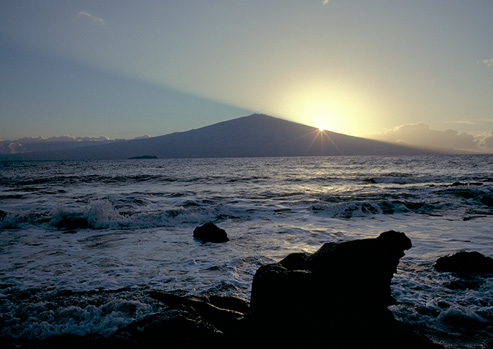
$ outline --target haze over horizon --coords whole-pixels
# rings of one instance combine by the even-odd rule
[[[197,128],[257,112],[349,135],[415,144],[493,152],[493,26],[491,22],[493,2],[485,0],[471,2],[443,0],[403,2],[351,0],[239,2],[213,0],[208,2],[156,1],[133,2],[129,1],[21,1],[5,1],[0,4],[0,139],[14,140],[25,137],[49,137],[67,135],[74,137],[100,137],[131,139],[145,135],[158,136]]]

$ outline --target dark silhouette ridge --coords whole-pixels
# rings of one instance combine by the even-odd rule
[[[435,154],[439,152],[413,147],[393,144],[326,131],[321,131],[316,128],[261,114],[254,114],[243,117],[184,132],[179,132],[156,137],[117,142],[56,151],[19,154],[1,156],[5,160],[73,160],[108,159],[126,159],[144,154],[152,154],[160,158],[196,158],[219,157],[272,157],[305,156],[358,155],[406,155]]]

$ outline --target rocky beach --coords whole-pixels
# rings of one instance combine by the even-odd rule
[[[400,260],[412,246],[411,240],[403,232],[389,231],[381,233],[378,237],[334,243],[326,243],[314,253],[291,253],[279,262],[261,266],[254,275],[250,302],[239,298],[215,295],[203,296],[181,296],[177,294],[155,291],[147,295],[161,304],[161,311],[123,327],[110,336],[76,336],[72,335],[58,336],[39,341],[27,340],[6,340],[2,343],[8,348],[109,348],[113,347],[126,348],[251,348],[256,346],[292,348],[323,345],[333,348],[444,348],[444,346],[416,333],[412,327],[396,320],[387,307],[399,301],[391,295],[391,282]],[[476,252],[460,252],[437,260],[434,267],[439,271],[459,273],[466,278],[473,276],[493,277],[493,259]],[[210,223],[196,228],[194,236],[200,231],[202,240],[217,243],[228,241],[225,231]],[[485,348],[493,343],[484,343]]]
[[[0,180],[0,335],[2,347],[127,347],[175,345],[185,347],[209,341],[218,346],[251,346],[266,342],[289,344],[324,341],[336,346],[378,343],[425,341],[423,345],[440,345],[448,349],[489,347],[493,338],[492,324],[493,280],[491,276],[492,159],[488,156],[416,156],[408,157],[333,157],[198,159],[140,159],[116,161],[52,162],[3,162]]]

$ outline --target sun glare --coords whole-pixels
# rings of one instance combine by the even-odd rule
[[[294,121],[318,128],[319,132],[328,131],[355,135],[367,133],[373,124],[369,120],[375,121],[374,101],[370,100],[366,90],[357,88],[355,84],[345,83],[332,83],[314,78],[297,84],[293,84],[291,88],[286,90],[282,100],[288,102],[283,104],[283,109],[278,113]]]
[[[319,132],[327,131],[332,131],[337,130],[338,126],[338,122],[337,118],[334,113],[327,108],[322,106],[322,107],[309,108],[304,115],[304,118],[307,124],[311,125],[318,128]]]

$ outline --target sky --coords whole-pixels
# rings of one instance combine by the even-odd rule
[[[428,134],[430,139],[446,139],[490,142],[493,146],[493,0],[210,0],[206,1],[184,0],[149,1],[109,0],[80,1],[52,0],[1,0],[0,5],[0,139],[55,136],[129,138],[147,135],[155,136],[192,129],[255,113],[262,113],[348,135],[382,137],[406,142]]]

